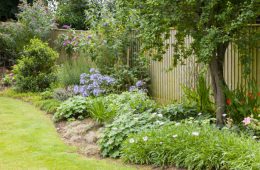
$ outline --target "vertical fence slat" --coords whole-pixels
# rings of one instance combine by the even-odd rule
[[[172,62],[173,62],[172,58],[173,52],[174,47],[170,47],[161,62],[157,61],[152,61],[152,64],[150,68],[152,83],[152,91],[153,97],[159,101],[165,103],[175,100],[181,101],[183,94],[182,90],[181,85],[186,84],[191,87],[195,87],[196,80],[195,75],[198,74],[198,70],[201,66],[195,62],[195,57],[191,57],[191,58],[185,61],[186,65],[179,65],[168,72],[165,72],[166,69],[170,68]],[[226,81],[228,85],[231,89],[235,89],[240,83],[245,85],[245,81],[242,76],[242,68],[241,64],[239,60],[239,54],[236,46],[231,43],[228,48],[225,55],[224,72],[224,76]],[[249,53],[252,53],[254,57],[253,61],[251,77],[255,78],[260,88],[260,63],[259,48],[252,51],[250,49]],[[174,37],[175,31],[171,29],[171,34],[170,38],[167,42],[174,43]],[[188,44],[191,43],[191,38],[186,38],[188,39],[184,41]],[[210,74],[207,74],[207,80],[210,84]],[[259,29],[260,27],[259,25],[254,29]],[[160,76],[155,77],[156,73]]]

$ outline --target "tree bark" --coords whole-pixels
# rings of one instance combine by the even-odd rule
[[[210,71],[211,75],[213,92],[214,92],[214,96],[216,107],[216,125],[221,128],[222,127],[224,126],[224,122],[223,115],[225,113],[226,107],[226,103],[225,92],[226,84],[224,78],[224,72],[223,65],[225,56],[225,52],[228,46],[228,43],[224,43],[219,45],[209,64]]]

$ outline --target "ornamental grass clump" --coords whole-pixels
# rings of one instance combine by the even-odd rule
[[[206,123],[200,125],[196,123],[191,124],[189,123],[175,123],[177,124],[167,125],[161,128],[153,129],[149,131],[144,131],[138,134],[129,135],[128,139],[126,139],[122,146],[122,156],[125,161],[140,164],[152,164],[158,166],[175,166],[184,168],[201,170],[202,169],[256,169],[254,170],[260,169],[260,144],[251,139],[246,136],[240,136],[225,129],[220,130]]]

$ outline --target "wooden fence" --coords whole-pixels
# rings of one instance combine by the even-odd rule
[[[194,87],[198,76],[201,65],[197,64],[194,57],[189,58],[185,61],[185,65],[179,65],[171,70],[169,71],[172,65],[172,58],[174,47],[170,46],[167,52],[164,56],[162,61],[151,61],[150,69],[149,69],[151,80],[151,92],[153,97],[157,100],[162,103],[168,103],[176,100],[181,101],[183,97],[184,93],[182,89],[183,85],[191,87]],[[235,89],[239,85],[246,83],[242,75],[242,69],[241,64],[239,60],[239,54],[237,49],[234,44],[230,44],[227,50],[225,55],[224,72],[224,76],[228,86],[232,89]],[[257,49],[253,49],[248,52],[253,56],[253,61],[251,67],[252,72],[251,72],[250,76],[256,80],[260,89],[260,48],[258,47]],[[175,41],[174,34],[175,36],[175,30],[171,30],[171,35],[167,43],[171,43]],[[260,25],[254,25],[253,28],[259,30]],[[187,38],[186,43],[188,44],[192,41],[191,38]],[[210,83],[210,77],[208,73],[207,78],[208,83]]]
[[[184,94],[182,88],[184,86],[194,87],[200,70],[201,70],[202,66],[197,63],[194,56],[185,61],[185,65],[179,65],[171,70],[168,69],[172,67],[172,58],[174,50],[174,46],[170,46],[167,52],[164,56],[162,61],[155,61],[151,60],[150,63],[149,71],[151,79],[151,92],[153,97],[158,101],[162,103],[168,103],[175,100],[181,101]],[[228,85],[231,89],[235,89],[239,84],[244,84],[244,80],[242,74],[242,69],[241,64],[239,60],[239,55],[235,45],[230,44],[226,52],[224,67],[224,73],[225,79]],[[252,71],[250,76],[255,79],[260,87],[260,48],[252,49],[249,53],[253,55],[253,60],[251,68]],[[132,64],[131,58],[138,56],[137,54],[140,48],[140,44],[135,33],[132,34],[133,41],[131,41],[130,46],[127,53],[128,64]],[[50,42],[51,46],[56,46],[52,43],[57,39],[58,35],[69,32],[66,30],[54,30],[52,33]],[[169,43],[173,43],[175,40],[175,30],[171,30],[171,34],[170,38],[165,42]],[[187,38],[185,43],[189,44],[192,40],[191,38]],[[260,25],[254,25],[253,28],[258,30],[260,29]],[[207,82],[210,83],[210,77],[208,73],[207,78]],[[83,31],[77,31],[80,33]]]

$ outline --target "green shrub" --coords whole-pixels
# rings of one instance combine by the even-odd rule
[[[57,10],[56,17],[57,22],[62,26],[63,25],[71,25],[73,28],[78,29],[85,29],[90,25],[85,23],[85,15],[84,11],[88,9],[89,1],[83,0],[61,0]]]
[[[167,119],[163,118],[161,114],[152,113],[153,110],[148,110],[144,112],[139,114],[133,111],[128,111],[120,114],[116,117],[112,123],[106,126],[103,134],[99,142],[99,144],[101,148],[101,152],[102,156],[115,158],[120,156],[121,154],[121,145],[123,141],[127,138],[129,134],[133,133],[137,133],[142,131],[145,130],[159,127],[167,121]]]
[[[135,57],[137,58],[132,59],[132,64],[133,65],[129,66],[122,64],[116,65],[111,68],[107,68],[107,70],[103,71],[115,78],[117,81],[116,85],[117,89],[116,90],[120,92],[121,91],[128,91],[131,86],[135,85],[137,81],[142,80],[146,86],[142,87],[148,89],[147,85],[149,84],[150,79],[148,73],[148,63],[146,58],[139,57]]]
[[[254,169],[256,170],[260,168],[260,144],[244,135],[240,136],[225,129],[221,130],[211,126],[207,122],[201,125],[194,123],[180,123],[173,125],[167,125],[161,128],[130,135],[127,140],[123,143],[122,156],[125,161],[140,164],[151,164],[159,166],[173,165],[190,169],[195,169],[199,170],[204,169]]]
[[[12,22],[8,22],[6,23],[0,23],[0,55],[1,59],[0,63],[0,67],[3,66],[11,67],[16,61],[17,57],[18,59],[19,54],[22,50],[24,45],[28,43],[29,41],[28,35],[24,28],[24,26],[19,23]]]
[[[58,107],[56,112],[53,117],[54,121],[67,120],[82,119],[88,116],[86,104],[86,99],[83,97],[79,96],[75,96],[75,97],[70,98],[64,102]]]
[[[29,45],[25,47],[22,57],[18,61],[18,65],[14,66],[15,80],[16,81],[15,86],[18,91],[42,91],[50,87],[51,83],[55,82],[56,78],[54,74],[55,62],[58,57],[58,54],[54,51],[45,43],[38,39],[31,39]]]

